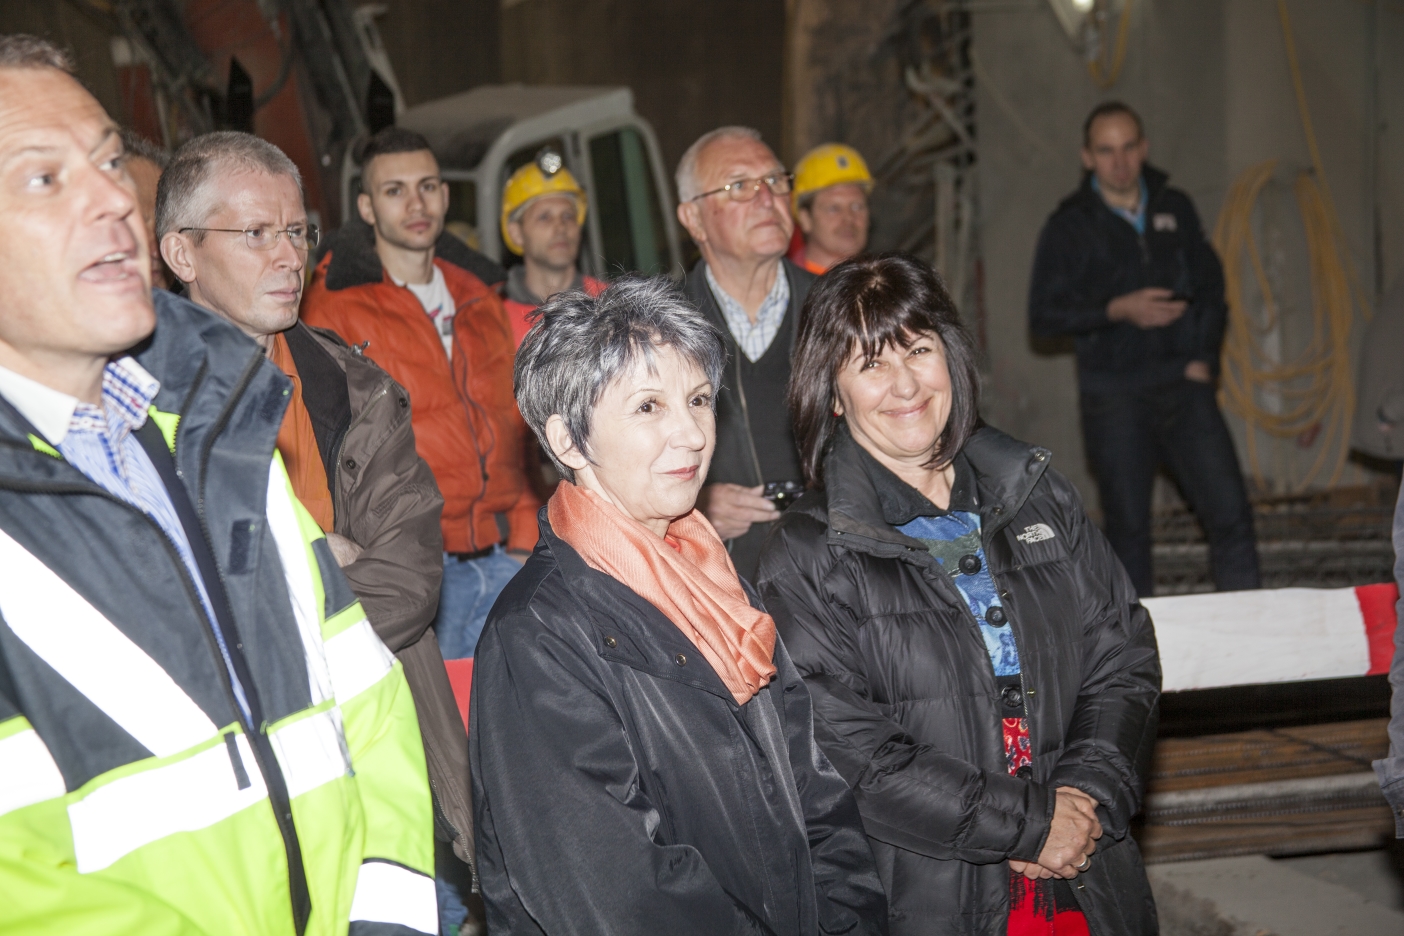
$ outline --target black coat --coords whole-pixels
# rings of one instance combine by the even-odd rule
[[[1029,299],[1030,329],[1038,337],[1074,336],[1080,381],[1083,392],[1112,392],[1154,386],[1182,379],[1186,364],[1193,360],[1205,362],[1217,374],[1226,319],[1223,270],[1217,255],[1205,238],[1194,205],[1185,193],[1167,185],[1167,175],[1148,165],[1142,169],[1148,196],[1144,235],[1109,208],[1091,185],[1092,173],[1085,174],[1081,187],[1058,206],[1041,231],[1034,263]],[[1183,317],[1166,327],[1143,329],[1129,322],[1111,323],[1106,312],[1111,299],[1148,287],[1164,287],[1191,301]]]
[[[475,654],[469,731],[478,864],[489,932],[505,934],[698,934],[886,934],[886,902],[852,793],[815,744],[810,696],[782,645],[776,644],[777,677],[743,706],[738,706],[715,672],[682,632],[647,601],[613,578],[590,568],[572,548],[554,535],[543,508],[537,550],[495,603]]]
[[[1089,870],[1072,884],[1094,936],[1143,936],[1157,932],[1154,903],[1128,822],[1139,809],[1156,726],[1160,673],[1152,622],[1101,533],[1088,521],[1073,485],[1048,468],[1049,453],[983,427],[965,444],[957,474],[972,480],[954,492],[980,514],[984,552],[1018,643],[1034,759],[1031,779],[1007,774],[1001,727],[1001,697],[978,626],[952,580],[922,544],[893,529],[894,516],[921,496],[877,463],[842,429],[825,464],[826,489],[808,492],[779,519],[762,555],[759,589],[813,697],[819,744],[854,790],[889,898],[893,936],[1003,936],[1007,926],[1010,858],[1036,860],[1047,836],[1058,785],[1076,786],[1097,800],[1104,832]]]

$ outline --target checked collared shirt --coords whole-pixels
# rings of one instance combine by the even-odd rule
[[[762,357],[776,336],[788,310],[790,299],[790,286],[783,266],[777,267],[775,283],[763,301],[753,322],[739,302],[722,289],[714,277],[709,264],[704,269],[706,279],[721,310],[724,320],[742,352],[753,364]]]

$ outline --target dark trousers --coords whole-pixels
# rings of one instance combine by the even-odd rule
[[[1212,385],[1185,379],[1145,390],[1081,395],[1081,414],[1086,453],[1099,488],[1106,535],[1141,597],[1153,595],[1151,516],[1152,487],[1157,466],[1165,465],[1204,529],[1209,544],[1211,573],[1218,591],[1253,589],[1261,584],[1251,508],[1230,434],[1218,408]]]

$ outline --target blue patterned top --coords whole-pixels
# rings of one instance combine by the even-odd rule
[[[996,676],[1016,676],[1021,673],[1018,652],[1010,624],[997,626],[988,620],[992,608],[1001,608],[992,616],[1001,621],[1005,620],[999,596],[983,551],[980,517],[974,512],[954,510],[938,516],[919,516],[896,528],[903,534],[923,542],[932,556],[949,573],[978,624]],[[966,559],[963,569],[961,559]]]

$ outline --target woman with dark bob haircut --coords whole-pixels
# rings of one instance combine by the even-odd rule
[[[816,738],[853,791],[888,895],[893,936],[1068,934],[1140,936],[1158,931],[1154,903],[1129,823],[1139,808],[1156,724],[1160,674],[1152,622],[1101,533],[1088,521],[1074,486],[1050,467],[1050,453],[980,423],[974,349],[950,298],[930,267],[902,253],[852,259],[831,269],[809,293],[794,355],[789,396],[810,490],[781,517],[761,554],[759,591],[814,700]]]

